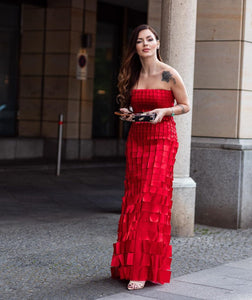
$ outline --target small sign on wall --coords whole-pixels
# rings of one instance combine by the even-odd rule
[[[87,68],[88,56],[86,50],[87,49],[80,49],[77,55],[77,63],[76,76],[78,80],[86,80],[87,78]]]

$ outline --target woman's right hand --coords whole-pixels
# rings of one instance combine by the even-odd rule
[[[124,121],[132,122],[133,113],[126,108],[120,108],[120,112],[124,114],[125,114],[125,116],[121,116],[121,117],[120,119]]]

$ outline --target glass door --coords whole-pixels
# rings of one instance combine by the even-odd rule
[[[16,133],[16,120],[17,106],[16,102],[17,94],[18,59],[19,39],[19,6],[13,5],[0,4],[0,136],[14,136]]]

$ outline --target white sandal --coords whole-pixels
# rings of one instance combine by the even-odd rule
[[[129,289],[127,290],[138,290],[144,288],[145,284],[145,281],[130,281],[127,288]]]

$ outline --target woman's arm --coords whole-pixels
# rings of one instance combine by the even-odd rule
[[[190,111],[190,107],[189,100],[185,86],[181,77],[178,72],[174,69],[169,69],[169,71],[163,71],[162,76],[162,81],[165,81],[171,85],[171,89],[176,100],[177,104],[173,107],[156,109],[150,112],[154,112],[158,115],[157,116],[153,122],[154,124],[162,121],[163,117],[166,116],[177,115],[184,114]]]

